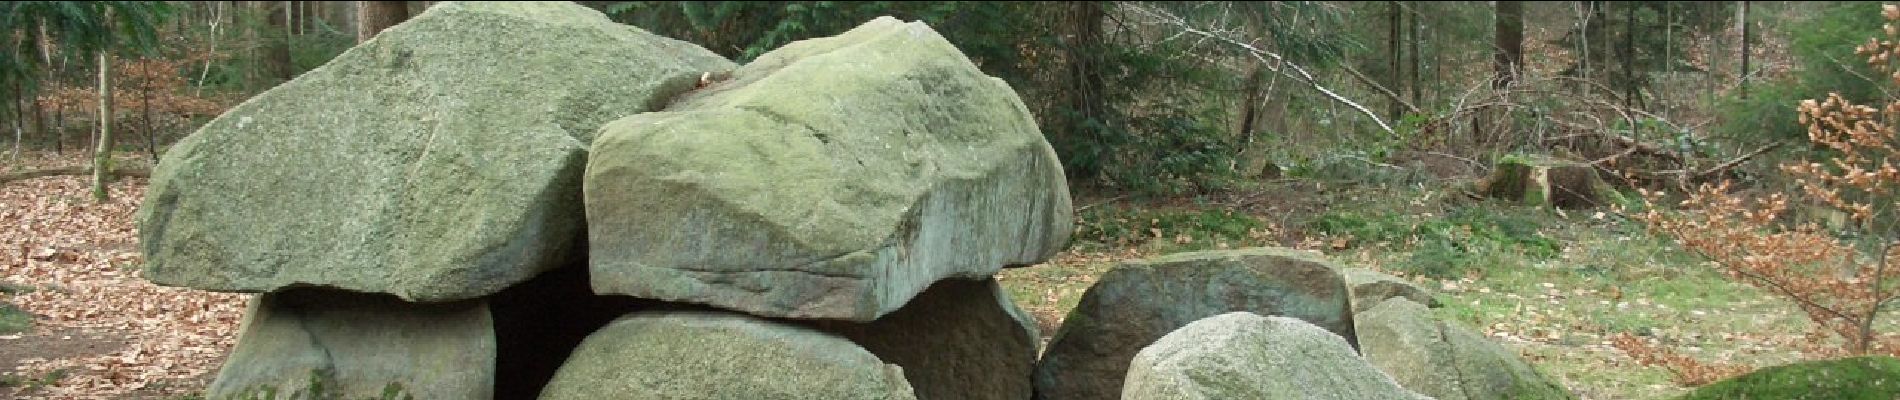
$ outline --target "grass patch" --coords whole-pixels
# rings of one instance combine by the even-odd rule
[[[1767,368],[1702,387],[1679,399],[1686,400],[1746,399],[1801,399],[1884,400],[1900,398],[1900,359],[1884,356],[1873,356],[1798,363]]]
[[[1259,218],[1236,211],[1223,209],[1149,209],[1118,205],[1105,205],[1080,212],[1072,245],[1079,251],[1097,251],[1114,248],[1153,247],[1159,252],[1192,251],[1229,247],[1245,247],[1266,242],[1269,224]]]
[[[13,334],[23,332],[31,328],[33,323],[31,315],[19,309],[11,304],[0,302],[0,334]]]
[[[1534,217],[1495,211],[1485,206],[1465,206],[1456,208],[1443,215],[1425,214],[1370,213],[1348,210],[1328,211],[1307,224],[1308,231],[1339,238],[1333,242],[1345,245],[1336,247],[1366,246],[1391,247],[1397,251],[1410,251],[1410,256],[1405,262],[1396,264],[1393,270],[1440,279],[1455,279],[1481,267],[1515,263],[1519,260],[1538,261],[1548,259],[1560,253],[1563,247],[1558,241],[1543,234],[1543,222]]]

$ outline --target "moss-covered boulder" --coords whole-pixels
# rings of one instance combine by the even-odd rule
[[[237,343],[206,392],[208,399],[300,399],[315,398],[382,399],[385,393],[398,393],[418,399],[487,399],[492,397],[496,376],[496,342],[489,308],[481,299],[439,304],[406,303],[389,296],[311,289],[299,289],[257,296],[249,304]]]
[[[1489,197],[1522,202],[1529,205],[1550,206],[1567,209],[1580,209],[1609,205],[1608,198],[1620,195],[1612,188],[1607,186],[1599,177],[1595,169],[1587,163],[1571,161],[1540,155],[1514,155],[1501,158],[1494,166],[1490,175],[1479,183],[1482,190]]]
[[[1195,321],[1162,337],[1136,354],[1130,365],[1120,398],[1127,400],[1212,400],[1223,399],[1292,400],[1429,399],[1401,387],[1389,377],[1368,365],[1340,336],[1299,319],[1280,317],[1267,317],[1245,312],[1233,312]]]
[[[921,22],[905,23],[885,16],[837,36],[795,42],[760,56],[724,81],[687,95],[664,111],[637,115],[607,124],[591,150],[585,181],[591,268],[596,292],[702,304],[764,316],[869,321],[899,308],[934,281],[949,277],[984,279],[1005,266],[1035,264],[1060,251],[1072,229],[1071,202],[1059,162],[1023,103],[1003,81],[986,76],[951,44]]]
[[[1349,340],[1354,337],[1347,290],[1335,265],[1313,254],[1289,249],[1257,248],[1182,253],[1123,263],[1107,273],[1085,292],[1049,344],[1035,374],[1035,387],[1041,399],[1118,399],[1129,363],[1138,351],[1170,332],[1200,319],[1240,310],[1261,315],[1294,317],[1308,322]]]
[[[1867,400],[1888,400],[1900,398],[1900,359],[1888,356],[1868,356],[1830,360],[1803,362],[1765,368],[1743,375],[1703,386],[1677,399],[1686,400],[1792,399]]]
[[[1390,298],[1403,298],[1435,308],[1442,305],[1434,296],[1432,292],[1409,281],[1393,276],[1361,268],[1347,268],[1341,271],[1351,294],[1353,313],[1362,312]]]
[[[1372,365],[1389,374],[1406,388],[1440,400],[1529,400],[1574,398],[1565,388],[1543,375],[1513,352],[1463,327],[1435,318],[1427,307],[1405,298],[1392,298],[1354,316],[1361,352]]]
[[[157,166],[139,214],[140,235],[148,266],[144,275],[156,283],[210,290],[260,292],[295,286],[316,286],[389,294],[420,303],[486,296],[579,255],[584,232],[580,188],[587,146],[603,122],[656,109],[675,94],[691,89],[705,71],[731,69],[733,64],[704,49],[610,21],[599,12],[568,2],[446,2],[383,32],[321,66],[238,105],[173,146]]]
[[[899,367],[883,363],[873,354],[845,339],[810,329],[734,313],[670,311],[666,312],[640,312],[620,318],[586,338],[541,392],[541,400],[709,399],[858,400],[916,400]]]
[[[857,323],[845,321],[817,321],[812,324],[819,330],[844,337],[863,347],[882,360],[902,368],[905,376],[920,400],[968,399],[973,400],[1028,400],[1033,393],[1030,378],[1034,371],[1041,337],[1032,318],[1015,306],[1004,289],[994,280],[945,279],[936,283],[898,310],[870,323]]]

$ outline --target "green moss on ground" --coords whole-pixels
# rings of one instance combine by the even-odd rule
[[[0,302],[0,334],[11,334],[23,332],[29,329],[32,325],[32,316],[10,304]]]
[[[1821,361],[1803,362],[1767,368],[1702,387],[1678,400],[1748,399],[1875,399],[1886,400],[1900,398],[1900,359],[1886,356],[1870,356]]]

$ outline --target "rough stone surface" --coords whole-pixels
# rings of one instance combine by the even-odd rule
[[[1035,367],[1040,337],[1033,319],[1016,307],[1002,287],[993,280],[946,279],[931,286],[902,308],[871,323],[815,322],[818,329],[845,337],[862,346],[882,360],[903,368],[906,377],[920,399],[1021,400],[1030,399],[1033,390],[1030,379]]]
[[[1564,388],[1542,375],[1511,351],[1474,332],[1434,318],[1427,307],[1403,298],[1393,298],[1355,316],[1362,353],[1372,365],[1392,376],[1404,387],[1441,400],[1540,399],[1569,399],[1573,396]]]
[[[1055,335],[1037,368],[1034,382],[1040,399],[1118,399],[1126,369],[1136,352],[1166,334],[1196,320],[1235,311],[1300,318],[1345,338],[1354,338],[1347,290],[1334,265],[1310,253],[1278,248],[1247,249],[1182,253],[1123,264],[1107,273],[1086,292]]]
[[[334,398],[380,398],[391,387],[417,399],[491,399],[496,371],[494,328],[487,305],[479,300],[437,304],[408,304],[388,296],[305,289],[259,295],[250,302],[237,344],[206,393],[207,398],[297,398],[299,392],[307,395],[314,389]]]
[[[446,2],[343,53],[329,63],[240,104],[173,146],[156,168],[139,219],[149,278],[156,283],[210,290],[261,292],[302,285],[392,294],[419,303],[485,296],[579,255],[584,233],[580,187],[588,142],[603,122],[658,108],[665,99],[692,88],[703,71],[730,69],[732,64],[699,47],[612,22],[597,12],[569,2]]]
[[[1198,320],[1166,335],[1140,351],[1131,362],[1121,398],[1128,400],[1308,399],[1313,400],[1409,399],[1430,400],[1401,387],[1388,376],[1371,367],[1340,336],[1301,320],[1283,317],[1267,317],[1245,312],[1234,312]]]
[[[1001,80],[985,76],[947,41],[920,22],[904,23],[886,16],[834,37],[795,42],[766,54],[737,71],[731,79],[687,95],[663,112],[640,114],[607,124],[592,148],[584,184],[595,292],[704,304],[765,316],[869,321],[895,310],[939,278],[987,278],[1004,266],[1035,264],[1059,251],[1072,231],[1071,204],[1060,164],[1020,99]]]
[[[1403,298],[1435,308],[1442,305],[1430,291],[1398,277],[1360,268],[1347,268],[1340,271],[1352,295],[1353,313],[1362,312],[1390,298]]]
[[[916,399],[900,368],[883,362],[869,352],[843,338],[805,328],[727,312],[640,312],[620,318],[585,339],[541,393],[541,400],[662,399]]]

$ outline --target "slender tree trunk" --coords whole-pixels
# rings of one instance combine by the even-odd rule
[[[1635,38],[1639,31],[1635,17],[1636,5],[1632,4],[1626,4],[1625,36],[1623,56],[1623,64],[1625,89],[1624,108],[1631,108],[1640,103],[1637,98],[1639,94],[1639,76],[1634,63],[1636,57]]]
[[[1750,1],[1742,1],[1741,5],[1739,22],[1741,37],[1741,76],[1739,82],[1739,94],[1742,99],[1748,99],[1748,82],[1751,73],[1750,66],[1750,27],[1748,21],[1748,17],[1750,5]]]
[[[1408,85],[1411,103],[1415,106],[1419,105],[1423,86],[1420,79],[1421,59],[1420,47],[1422,42],[1420,32],[1422,24],[1419,19],[1418,2],[1409,2],[1408,13],[1410,21],[1408,25],[1409,30],[1408,34],[1409,42],[1410,61]]]
[[[266,82],[263,86],[274,86],[277,82],[288,81],[294,77],[290,58],[288,22],[284,11],[287,9],[282,1],[253,1],[250,5],[266,19],[266,28],[258,35],[265,45],[260,49],[264,78],[259,81]]]
[[[1673,54],[1673,28],[1675,23],[1673,11],[1675,7],[1673,2],[1664,2],[1665,39],[1663,43],[1663,64],[1665,75],[1672,82],[1676,82],[1673,69],[1674,63]],[[1669,119],[1674,101],[1666,101],[1671,97],[1658,96],[1662,114],[1665,119]],[[1664,91],[1658,91],[1659,95]]]
[[[147,152],[153,162],[157,161],[155,132],[152,124],[151,93],[152,83],[149,63],[141,63],[141,78],[140,95],[142,111],[141,122],[141,131],[145,134]]]
[[[1388,62],[1387,87],[1403,89],[1402,83],[1403,75],[1402,65],[1403,54],[1401,41],[1403,23],[1400,3],[1396,1],[1388,1]],[[1390,103],[1387,119],[1397,121],[1402,115],[1403,110],[1396,98]]]
[[[24,120],[26,120],[25,108],[22,104],[26,99],[23,86],[17,79],[14,83],[14,90],[15,98],[13,102],[14,108],[13,118],[14,126],[14,139],[12,155],[12,160],[17,163],[21,156],[24,134]]]
[[[99,65],[99,81],[98,85],[99,103],[99,132],[96,149],[94,154],[92,192],[95,201],[104,203],[108,200],[107,186],[111,177],[112,138],[111,134],[112,116],[112,101],[110,76],[110,58],[109,51],[101,50],[98,55]]]
[[[1493,87],[1497,89],[1505,89],[1519,76],[1522,62],[1523,22],[1522,1],[1497,1],[1495,7],[1496,19],[1494,37],[1494,69],[1496,76]]]
[[[358,43],[367,41],[381,31],[404,21],[410,16],[407,2],[401,1],[357,1],[358,11]]]

